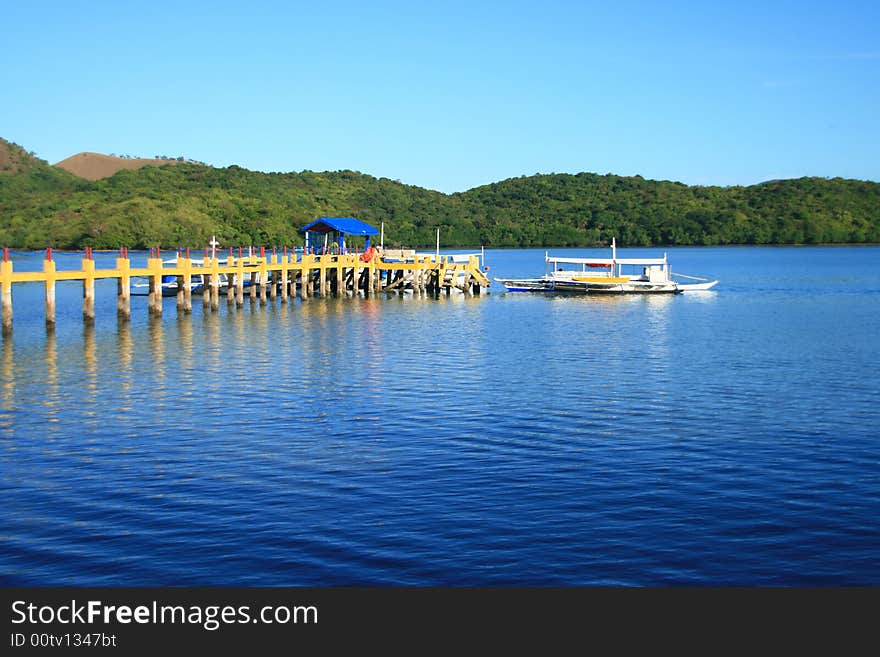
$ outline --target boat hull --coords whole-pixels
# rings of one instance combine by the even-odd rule
[[[678,284],[679,290],[681,292],[695,292],[708,291],[719,282],[716,280],[703,283],[691,284]]]
[[[527,279],[502,279],[496,278],[495,280],[505,286],[507,292],[536,292],[582,294],[674,294],[680,291],[675,283],[662,284],[658,283],[624,282],[604,282],[547,278]]]
[[[554,292],[551,280],[542,278],[526,279],[505,279],[495,278],[494,280],[504,285],[507,292]]]
[[[504,279],[496,278],[495,280],[503,285],[508,292],[535,292],[581,294],[673,294],[698,292],[711,290],[719,281],[715,281],[693,284],[683,284],[674,282],[664,283],[655,283],[636,281],[631,281],[624,283],[614,283],[590,281],[546,278],[526,279]]]

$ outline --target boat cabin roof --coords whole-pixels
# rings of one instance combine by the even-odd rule
[[[546,256],[546,263],[578,264],[587,265],[604,265],[608,266],[617,265],[666,265],[667,261],[666,257],[660,258],[582,258],[556,257]]]

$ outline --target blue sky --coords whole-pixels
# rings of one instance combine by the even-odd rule
[[[449,193],[520,175],[582,171],[633,175],[705,185],[732,185],[808,175],[880,180],[880,2],[868,2],[534,2],[441,2],[185,2],[17,2],[1,0],[4,27],[0,59],[0,134],[53,163],[82,150],[139,156],[181,155],[217,166],[237,165],[260,171],[355,170]]]

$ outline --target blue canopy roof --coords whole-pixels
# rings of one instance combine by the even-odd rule
[[[301,232],[311,231],[324,233],[334,231],[349,235],[376,235],[379,231],[372,226],[354,218],[321,217],[301,228]]]

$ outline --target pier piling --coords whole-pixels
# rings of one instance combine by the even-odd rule
[[[303,258],[304,267],[301,271],[300,277],[301,281],[300,288],[300,295],[301,299],[306,299],[312,295],[312,271],[309,265],[311,261],[311,256],[304,255]]]
[[[0,325],[2,325],[2,334],[7,335],[11,333],[12,329],[13,316],[12,295],[12,285],[11,278],[13,269],[12,263],[9,259],[8,248],[4,248],[2,262],[0,262],[0,295],[3,299],[0,302],[2,321],[0,321]]]
[[[87,247],[82,265],[82,270],[84,274],[83,281],[83,318],[86,323],[93,323],[95,318],[95,277],[94,279],[95,264],[92,255],[91,248]]]
[[[130,320],[130,262],[128,258],[127,249],[122,248],[116,260],[116,268],[120,274],[117,280],[117,315],[119,320],[126,322]]]
[[[149,287],[148,306],[149,314],[158,316],[162,314],[162,266],[161,257],[159,249],[151,249],[150,257],[147,262],[147,268],[149,271]]]
[[[56,297],[55,293],[56,277],[56,265],[52,258],[52,249],[48,248],[46,254],[46,258],[44,262],[45,288],[45,320],[47,329],[54,330],[56,319]]]
[[[183,307],[182,309],[185,314],[190,314],[192,311],[192,277],[190,273],[186,273],[182,278],[183,288]],[[189,264],[189,260],[187,260],[187,269]]]
[[[213,266],[214,272],[209,275],[210,285],[210,302],[211,311],[215,312],[219,310],[220,284],[220,276],[217,270],[217,263],[214,261]]]
[[[175,278],[176,290],[176,305],[178,312],[183,312],[184,306],[184,297],[186,286],[183,275],[179,275]]]

